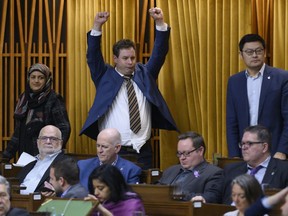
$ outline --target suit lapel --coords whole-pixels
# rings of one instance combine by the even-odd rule
[[[181,165],[177,165],[177,166],[176,168],[172,170],[171,174],[169,174],[169,177],[171,178],[167,179],[167,184],[173,185],[172,184],[175,180],[179,174],[183,172],[182,168],[181,170]]]
[[[262,183],[267,183],[269,184],[272,180],[277,170],[277,166],[276,161],[272,158],[271,158],[266,171],[264,177],[262,181]]]
[[[50,175],[50,167],[53,162],[56,161],[60,160],[64,155],[64,153],[62,150],[55,158],[45,172],[35,190],[36,191],[38,191],[40,187],[42,187],[45,181],[49,181]]]
[[[260,98],[259,103],[258,120],[259,118],[259,117],[263,108],[265,100],[267,94],[270,90],[270,86],[273,78],[273,74],[272,74],[270,69],[269,66],[265,65],[265,69],[263,74],[263,78],[262,82]]]
[[[249,104],[248,97],[247,86],[247,82],[246,71],[242,71],[242,73],[240,77],[235,84],[235,89],[234,87],[236,93],[239,94],[237,100],[239,100],[238,103],[237,103],[242,111],[243,115],[241,115],[245,118],[245,123],[246,121],[248,125],[250,121],[249,112]],[[243,89],[242,91],[238,91],[237,89]],[[248,113],[247,114],[245,117],[244,114]]]

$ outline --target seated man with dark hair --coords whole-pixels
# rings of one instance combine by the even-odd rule
[[[244,132],[241,143],[239,144],[239,148],[241,149],[243,157],[244,162],[239,162],[228,165],[224,168],[224,177],[225,181],[224,186],[223,203],[229,205],[232,203],[231,194],[231,183],[234,178],[242,174],[246,173],[255,176],[259,183],[263,185],[267,185],[271,188],[276,188],[280,189],[285,188],[288,184],[288,162],[271,157],[270,148],[271,150],[271,135],[266,127],[259,125],[250,126],[244,130]]]
[[[41,193],[45,196],[49,196],[56,194],[57,197],[66,198],[83,198],[87,196],[88,195],[88,191],[79,183],[79,169],[77,163],[77,162],[74,158],[70,157],[66,157],[61,160],[53,162],[50,168],[50,178],[49,183],[45,181],[45,188],[52,190],[50,193],[49,191]]]
[[[202,136],[194,132],[186,132],[188,133],[181,134],[178,138],[177,156],[179,159],[180,164],[175,165],[164,170],[163,174],[159,182],[160,184],[169,185],[174,185],[176,190],[177,195],[183,195],[183,200],[200,201],[208,203],[220,203],[222,198],[223,174],[223,170],[215,166],[210,164],[205,160],[204,156],[206,148],[204,140]]]

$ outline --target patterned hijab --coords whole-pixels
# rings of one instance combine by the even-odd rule
[[[36,63],[29,68],[27,75],[27,81],[24,93],[20,95],[14,114],[15,119],[16,118],[22,118],[26,116],[28,110],[30,113],[30,109],[33,113],[33,109],[38,106],[45,102],[51,90],[52,80],[50,68],[45,65],[40,63]],[[30,89],[29,81],[31,73],[35,72],[36,71],[37,71],[41,73],[45,76],[46,83],[41,91],[37,92],[33,92],[31,88]]]

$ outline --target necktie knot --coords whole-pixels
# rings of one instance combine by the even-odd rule
[[[259,170],[263,168],[263,167],[264,166],[260,165],[254,168],[250,168],[251,170],[250,175],[254,176]]]
[[[133,76],[132,75],[130,76],[123,76],[124,80],[126,81],[130,81],[131,80]]]

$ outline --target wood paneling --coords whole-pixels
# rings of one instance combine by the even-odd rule
[[[0,109],[0,123],[1,127],[0,134],[0,138],[2,142],[1,149],[4,149],[14,130],[14,126],[13,115],[15,107],[19,94],[25,90],[26,78],[26,73],[29,67],[33,64],[39,62],[46,64],[51,69],[53,76],[53,88],[65,98],[67,85],[67,79],[62,79],[68,75],[66,62],[67,57],[66,46],[67,48],[66,19],[67,13],[66,8],[67,0],[27,0],[23,1],[19,0],[3,0],[0,3],[1,18],[0,23],[1,34],[0,32],[0,68],[1,72],[0,77],[1,86],[0,97],[1,102]]]

